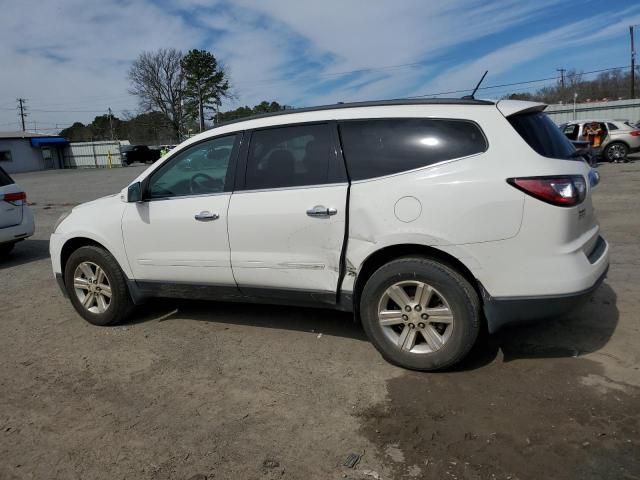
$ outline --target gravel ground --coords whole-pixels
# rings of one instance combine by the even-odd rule
[[[93,171],[54,171],[15,175],[17,181],[26,188],[36,216],[37,235],[17,246],[12,256],[0,266],[0,478],[123,479],[411,479],[640,479],[640,313],[640,214],[640,162],[599,166],[603,180],[594,197],[605,236],[612,246],[612,264],[608,278],[589,304],[565,318],[507,330],[482,342],[468,360],[453,372],[420,375],[385,364],[348,314],[310,309],[201,302],[156,301],[141,309],[134,321],[120,327],[100,328],[84,323],[57,289],[48,259],[48,237],[58,216],[72,205],[117,191],[141,171],[141,167]],[[353,469],[342,466],[349,454],[362,455]]]

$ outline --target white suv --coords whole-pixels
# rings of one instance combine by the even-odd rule
[[[6,257],[13,249],[15,244],[25,239],[34,234],[35,228],[34,218],[32,212],[27,204],[26,197],[26,192],[16,184],[6,171],[0,167],[0,259]]]
[[[608,245],[600,235],[590,195],[598,178],[547,115],[542,104],[513,101],[460,100],[392,101],[336,105],[270,114],[220,126],[188,140],[140,175],[121,193],[78,206],[59,220],[50,244],[53,269],[60,285],[82,317],[93,324],[108,325],[125,320],[135,305],[155,296],[309,305],[352,311],[360,319],[369,338],[387,360],[407,368],[429,370],[445,368],[461,360],[471,348],[485,322],[491,333],[506,323],[562,314],[589,295],[603,279],[608,267]]]

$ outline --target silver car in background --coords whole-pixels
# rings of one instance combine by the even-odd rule
[[[33,214],[27,204],[25,191],[17,185],[7,172],[0,167],[0,260],[7,256],[16,244],[34,234],[35,227]]]
[[[573,141],[588,141],[591,145],[595,153],[605,161],[614,162],[620,162],[627,161],[627,155],[640,151],[640,129],[636,128],[627,122],[616,120],[576,120],[560,125],[560,128],[567,137],[569,139]]]

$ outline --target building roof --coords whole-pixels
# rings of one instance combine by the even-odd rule
[[[21,139],[19,138],[28,139],[38,137],[56,137],[59,135],[49,135],[32,132],[20,131],[15,131],[1,132],[0,130],[0,139]]]

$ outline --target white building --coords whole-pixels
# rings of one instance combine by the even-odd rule
[[[0,166],[9,173],[14,173],[47,169],[63,168],[63,150],[69,143],[65,138],[54,135],[46,135],[22,131],[18,132],[0,132]]]

